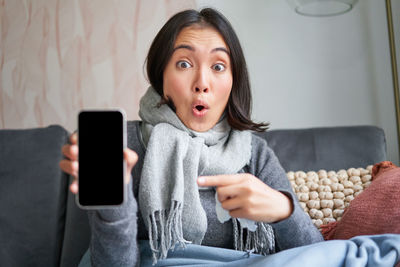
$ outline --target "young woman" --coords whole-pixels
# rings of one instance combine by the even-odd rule
[[[142,261],[146,262],[147,255],[160,264],[177,245],[195,244],[204,246],[249,251],[264,255],[299,246],[322,241],[322,236],[299,205],[284,171],[275,155],[263,139],[251,134],[252,131],[264,131],[268,125],[255,123],[250,119],[251,94],[245,59],[237,36],[228,21],[217,11],[208,8],[200,11],[187,10],[174,15],[159,32],[151,45],[147,59],[147,73],[151,86],[141,100],[139,114],[142,121],[129,124],[128,149],[123,153],[128,165],[129,178],[131,187],[126,205],[114,210],[98,210],[88,212],[92,236],[90,246],[91,264],[97,266],[134,266],[142,254]],[[76,178],[78,169],[77,156],[76,133],[71,138],[71,145],[63,146],[63,152],[67,159],[60,162],[61,168]],[[78,190],[76,180],[71,185],[71,191],[76,194]]]

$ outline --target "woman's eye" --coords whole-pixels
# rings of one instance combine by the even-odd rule
[[[185,69],[186,68],[190,68],[191,66],[191,64],[186,61],[179,61],[177,64],[178,67],[181,68]]]
[[[224,65],[219,63],[220,64],[216,64],[211,67],[216,71],[221,72],[225,70],[225,66]]]

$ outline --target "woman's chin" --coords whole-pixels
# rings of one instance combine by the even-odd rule
[[[211,129],[215,124],[214,124],[211,122],[192,122],[194,121],[186,123],[184,121],[185,126],[194,131],[199,132],[205,132]]]
[[[176,113],[178,117],[185,126],[191,130],[198,132],[205,132],[209,130],[214,127],[217,123],[219,119],[216,119],[216,116],[212,116],[212,113],[208,113],[207,115],[199,117],[198,116],[194,116],[192,113],[188,114],[182,114],[178,112]]]
[[[212,126],[210,127],[208,127],[204,125],[195,125],[197,126],[189,127],[189,128],[194,131],[199,132],[206,132],[212,128]]]

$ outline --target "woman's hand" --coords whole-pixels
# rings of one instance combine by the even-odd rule
[[[78,186],[77,179],[79,166],[78,161],[78,152],[77,137],[77,133],[73,133],[70,137],[70,143],[72,144],[67,144],[62,147],[62,152],[66,159],[61,160],[59,164],[60,168],[65,172],[69,174],[74,177],[74,179],[70,186],[70,190],[73,194],[77,194],[78,190]],[[127,163],[127,170],[125,180],[126,183],[129,183],[132,169],[135,165],[138,159],[138,157],[136,153],[130,149],[126,148],[123,153],[124,153],[124,158]]]
[[[244,218],[256,221],[272,223],[288,218],[292,212],[293,208],[290,199],[282,193],[270,187],[254,176],[250,174],[244,174],[207,176],[199,177],[198,182],[199,186],[215,186],[218,194],[218,198],[223,208],[229,211],[229,214],[233,217],[240,218]]]

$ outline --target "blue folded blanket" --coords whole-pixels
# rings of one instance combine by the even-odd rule
[[[262,256],[248,252],[243,252],[227,249],[195,245],[188,245],[185,249],[177,248],[173,251],[170,251],[167,259],[161,260],[154,266],[227,266],[231,267],[236,266],[283,266],[287,267],[310,266],[324,266],[329,267],[348,266],[355,267],[362,266],[385,267],[394,266],[400,259],[400,234],[384,234],[382,235],[358,236],[348,240],[334,240],[321,242],[301,247],[285,250],[275,254],[267,256]],[[152,266],[152,255],[147,241],[140,241],[141,266]]]
[[[311,267],[315,266],[334,267],[344,266],[359,267],[363,266],[378,267],[386,267],[393,266],[400,261],[400,234],[384,234],[382,235],[358,236],[348,240],[334,240],[321,242],[282,251],[278,253],[267,256],[263,256],[247,252],[243,252],[227,249],[189,244],[185,249],[177,248],[173,251],[170,251],[167,259],[159,260],[156,266],[226,266],[230,267],[253,266],[276,266],[295,267],[304,266]],[[153,257],[149,246],[148,241],[139,241],[141,261],[140,266],[152,266]],[[90,266],[90,255],[88,250],[80,263],[79,267]]]

